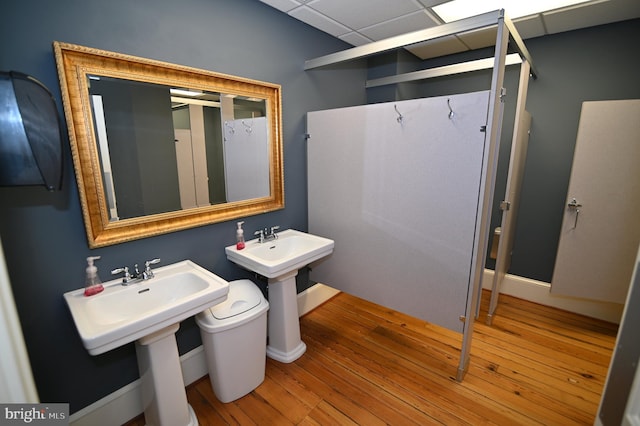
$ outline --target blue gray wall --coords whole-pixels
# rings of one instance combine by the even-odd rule
[[[5,3],[0,16],[0,69],[20,71],[35,76],[51,89],[58,101],[60,94],[51,45],[53,39],[282,84],[283,90],[284,153],[286,209],[245,219],[247,232],[273,224],[307,230],[306,158],[304,114],[308,111],[362,104],[368,99],[363,86],[368,72],[363,62],[305,72],[302,68],[304,60],[349,47],[342,43],[254,0],[154,0],[94,2],[78,0],[41,1],[25,0]],[[72,413],[138,378],[133,344],[93,358],[83,348],[61,294],[84,285],[85,257],[100,254],[99,267],[104,280],[110,269],[158,256],[167,264],[189,258],[229,280],[248,276],[225,259],[222,247],[234,243],[235,226],[232,221],[94,250],[88,249],[68,145],[65,140],[65,176],[62,192],[48,193],[42,188],[0,188],[0,233],[16,301],[40,397],[45,402],[70,402]],[[540,79],[530,86],[528,108],[534,118],[511,273],[547,281],[551,276],[582,100],[640,98],[640,83],[636,76],[640,65],[633,43],[640,38],[639,20],[526,41],[540,71]],[[467,90],[465,78],[427,82],[417,87],[381,90],[370,95],[371,102],[421,89],[423,95],[434,94],[451,86]],[[194,321],[184,321],[177,336],[181,354],[201,344]],[[303,277],[298,283],[300,291],[307,285]]]
[[[112,0],[105,2],[70,0],[54,1],[23,0],[4,3],[0,15],[0,69],[21,71],[39,79],[52,91],[62,114],[59,86],[51,43],[56,40],[165,61],[275,83],[282,85],[285,189],[285,209],[273,213],[245,218],[247,232],[273,225],[307,230],[305,115],[307,111],[362,104],[365,100],[363,63],[355,63],[341,68],[303,72],[303,60],[344,49],[349,46],[324,33],[314,30],[255,0],[164,0],[144,1]],[[225,259],[223,247],[235,243],[235,222],[222,223],[94,250],[88,248],[68,144],[65,139],[65,175],[62,192],[48,193],[40,187],[0,188],[0,231],[11,281],[40,397],[45,402],[70,402],[74,412],[138,378],[134,346],[129,345],[100,356],[89,356],[81,343],[62,297],[63,292],[84,286],[85,258],[90,255],[103,256],[97,264],[103,280],[109,279],[110,269],[159,256],[165,264],[188,258],[228,280],[250,277]],[[201,344],[197,327],[192,320],[183,322],[177,337],[181,354]],[[303,289],[306,284],[302,278],[298,286]]]

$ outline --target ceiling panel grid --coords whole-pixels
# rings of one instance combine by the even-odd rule
[[[441,25],[446,22],[436,12],[437,7],[450,4],[449,0],[259,0],[262,2],[354,46],[360,46],[392,37]],[[640,17],[640,0],[589,0],[579,4],[561,8],[550,6],[545,11],[521,17],[510,15],[509,4],[517,0],[502,0],[499,7],[494,7],[486,11],[504,8],[522,38],[527,39],[567,31]],[[495,27],[441,38],[408,46],[408,50],[421,59],[426,59],[491,46],[495,43]]]

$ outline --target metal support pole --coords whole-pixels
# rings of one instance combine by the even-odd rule
[[[477,240],[472,258],[471,275],[467,297],[466,318],[463,329],[463,338],[459,365],[456,379],[461,382],[468,369],[473,329],[479,296],[481,290],[490,224],[495,178],[497,166],[502,119],[503,104],[501,100],[502,89],[504,85],[505,64],[509,33],[501,16],[498,21],[494,62],[488,112],[486,136],[490,138],[488,148],[483,159],[483,173],[481,181],[479,199],[479,213],[476,223],[476,236]]]
[[[497,306],[501,286],[510,264],[510,259],[515,229],[515,221],[520,202],[519,194],[526,155],[526,140],[521,140],[522,127],[526,125],[527,131],[530,123],[530,117],[524,121],[524,117],[529,114],[525,111],[530,72],[529,62],[524,61],[521,67],[514,128],[509,165],[505,201],[510,205],[511,209],[503,211],[502,216],[500,240],[496,257],[495,271],[492,284],[491,295],[486,322],[488,326],[492,324],[494,312]],[[517,186],[514,190],[511,185]]]

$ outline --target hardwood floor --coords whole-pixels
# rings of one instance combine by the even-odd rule
[[[290,364],[284,364],[268,359],[265,380],[256,390],[234,402],[223,404],[217,400],[206,377],[187,387],[187,396],[202,425],[379,425],[469,424],[474,425],[582,425],[593,424],[615,341],[617,325],[596,320],[502,295],[491,327],[484,324],[488,294],[483,297],[483,308],[475,326],[469,370],[461,384],[455,381],[461,338],[460,334],[343,293],[301,318],[301,333],[308,350],[300,359]],[[143,416],[128,422],[129,426],[144,425]]]

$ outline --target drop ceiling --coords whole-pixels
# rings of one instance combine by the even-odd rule
[[[358,46],[395,36],[440,25],[444,22],[432,8],[448,1],[446,0],[259,0],[264,3],[354,46]],[[525,39],[636,18],[640,17],[640,0],[592,0],[573,6],[551,10],[528,16],[512,19],[521,37]],[[426,59],[495,45],[495,29],[489,28],[456,35],[409,46],[405,48],[421,59]],[[506,16],[510,17],[508,7],[504,7]]]

